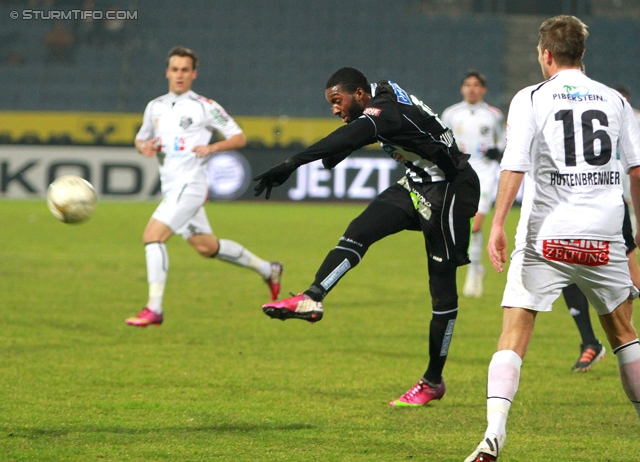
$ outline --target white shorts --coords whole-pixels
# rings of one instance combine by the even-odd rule
[[[484,159],[476,159],[472,158],[470,162],[477,174],[480,182],[480,198],[478,206],[478,213],[484,215],[488,215],[493,204],[495,196],[500,173],[499,164],[495,161],[491,161]]]
[[[608,258],[608,263],[600,263],[596,266],[547,259],[542,254],[549,255],[549,245],[539,241],[534,244],[528,244],[522,248],[517,248],[512,254],[502,303],[503,307],[525,308],[536,311],[551,311],[553,302],[560,296],[563,287],[575,282],[594,307],[598,315],[610,313],[629,297],[636,298],[639,292],[633,285],[630,278],[624,243],[618,242],[607,243],[606,256],[601,262]],[[569,244],[568,246],[558,245],[557,252],[563,252],[568,248],[581,258],[590,251],[580,253],[579,241],[561,241]]]
[[[199,183],[193,184],[187,183],[181,187],[172,189],[164,193],[162,201],[153,213],[151,217],[165,224],[176,234],[180,235],[186,240],[196,234],[213,234],[203,206],[207,199],[207,187]]]

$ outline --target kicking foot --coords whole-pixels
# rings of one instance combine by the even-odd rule
[[[276,319],[285,320],[291,318],[306,320],[312,323],[320,321],[323,316],[323,310],[322,303],[315,301],[303,293],[282,300],[277,302],[266,303],[262,308],[264,313],[270,317]]]

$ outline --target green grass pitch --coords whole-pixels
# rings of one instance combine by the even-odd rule
[[[142,231],[156,203],[100,203],[92,220],[80,225],[63,225],[50,216],[44,201],[2,201],[0,208],[0,461],[462,461],[481,439],[485,426],[485,392],[487,367],[496,345],[501,323],[500,301],[506,275],[495,273],[486,261],[485,296],[479,300],[460,298],[460,312],[445,373],[447,392],[442,400],[419,409],[393,409],[387,404],[414,384],[426,368],[430,311],[426,265],[421,234],[409,232],[397,234],[373,246],[361,264],[346,276],[325,301],[325,318],[314,326],[294,319],[284,322],[268,319],[259,308],[268,300],[268,289],[256,273],[218,261],[203,259],[178,237],[169,240],[170,269],[165,298],[165,324],[161,327],[133,328],[123,321],[143,308],[147,291]],[[561,299],[552,313],[540,315],[508,426],[509,436],[501,461],[634,461],[640,460],[640,424],[620,385],[615,357],[610,353],[586,375],[570,372],[579,352],[579,335]],[[208,203],[207,212],[217,236],[236,240],[261,257],[284,262],[283,294],[302,291],[308,287],[320,262],[364,205],[256,203]],[[513,231],[518,214],[513,213],[508,224]],[[592,312],[598,336],[605,337]],[[461,286],[465,271],[458,273]]]

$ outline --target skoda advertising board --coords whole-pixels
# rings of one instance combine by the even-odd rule
[[[44,198],[48,186],[54,179],[67,174],[79,175],[93,184],[100,199],[145,201],[160,199],[160,186],[157,161],[141,156],[132,148],[64,146],[30,146],[9,145],[0,147],[0,197],[21,199]],[[294,201],[370,200],[394,182],[401,178],[405,169],[380,151],[362,150],[353,154],[332,170],[324,169],[320,161],[301,166],[284,185],[273,190],[271,200]],[[210,199],[215,201],[248,200],[265,200],[253,196],[253,177],[296,153],[292,150],[256,149],[218,153],[210,158],[207,166]]]

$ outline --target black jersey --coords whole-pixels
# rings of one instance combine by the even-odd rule
[[[415,182],[431,182],[451,180],[457,175],[457,171],[466,165],[469,155],[460,152],[455,142],[452,131],[446,127],[434,112],[415,96],[409,94],[393,81],[381,81],[371,85],[372,98],[359,118],[340,128],[292,158],[293,162],[298,166],[319,159],[332,157],[335,161],[330,163],[334,165],[354,151],[366,145],[379,142],[386,153],[407,168],[407,175]]]

